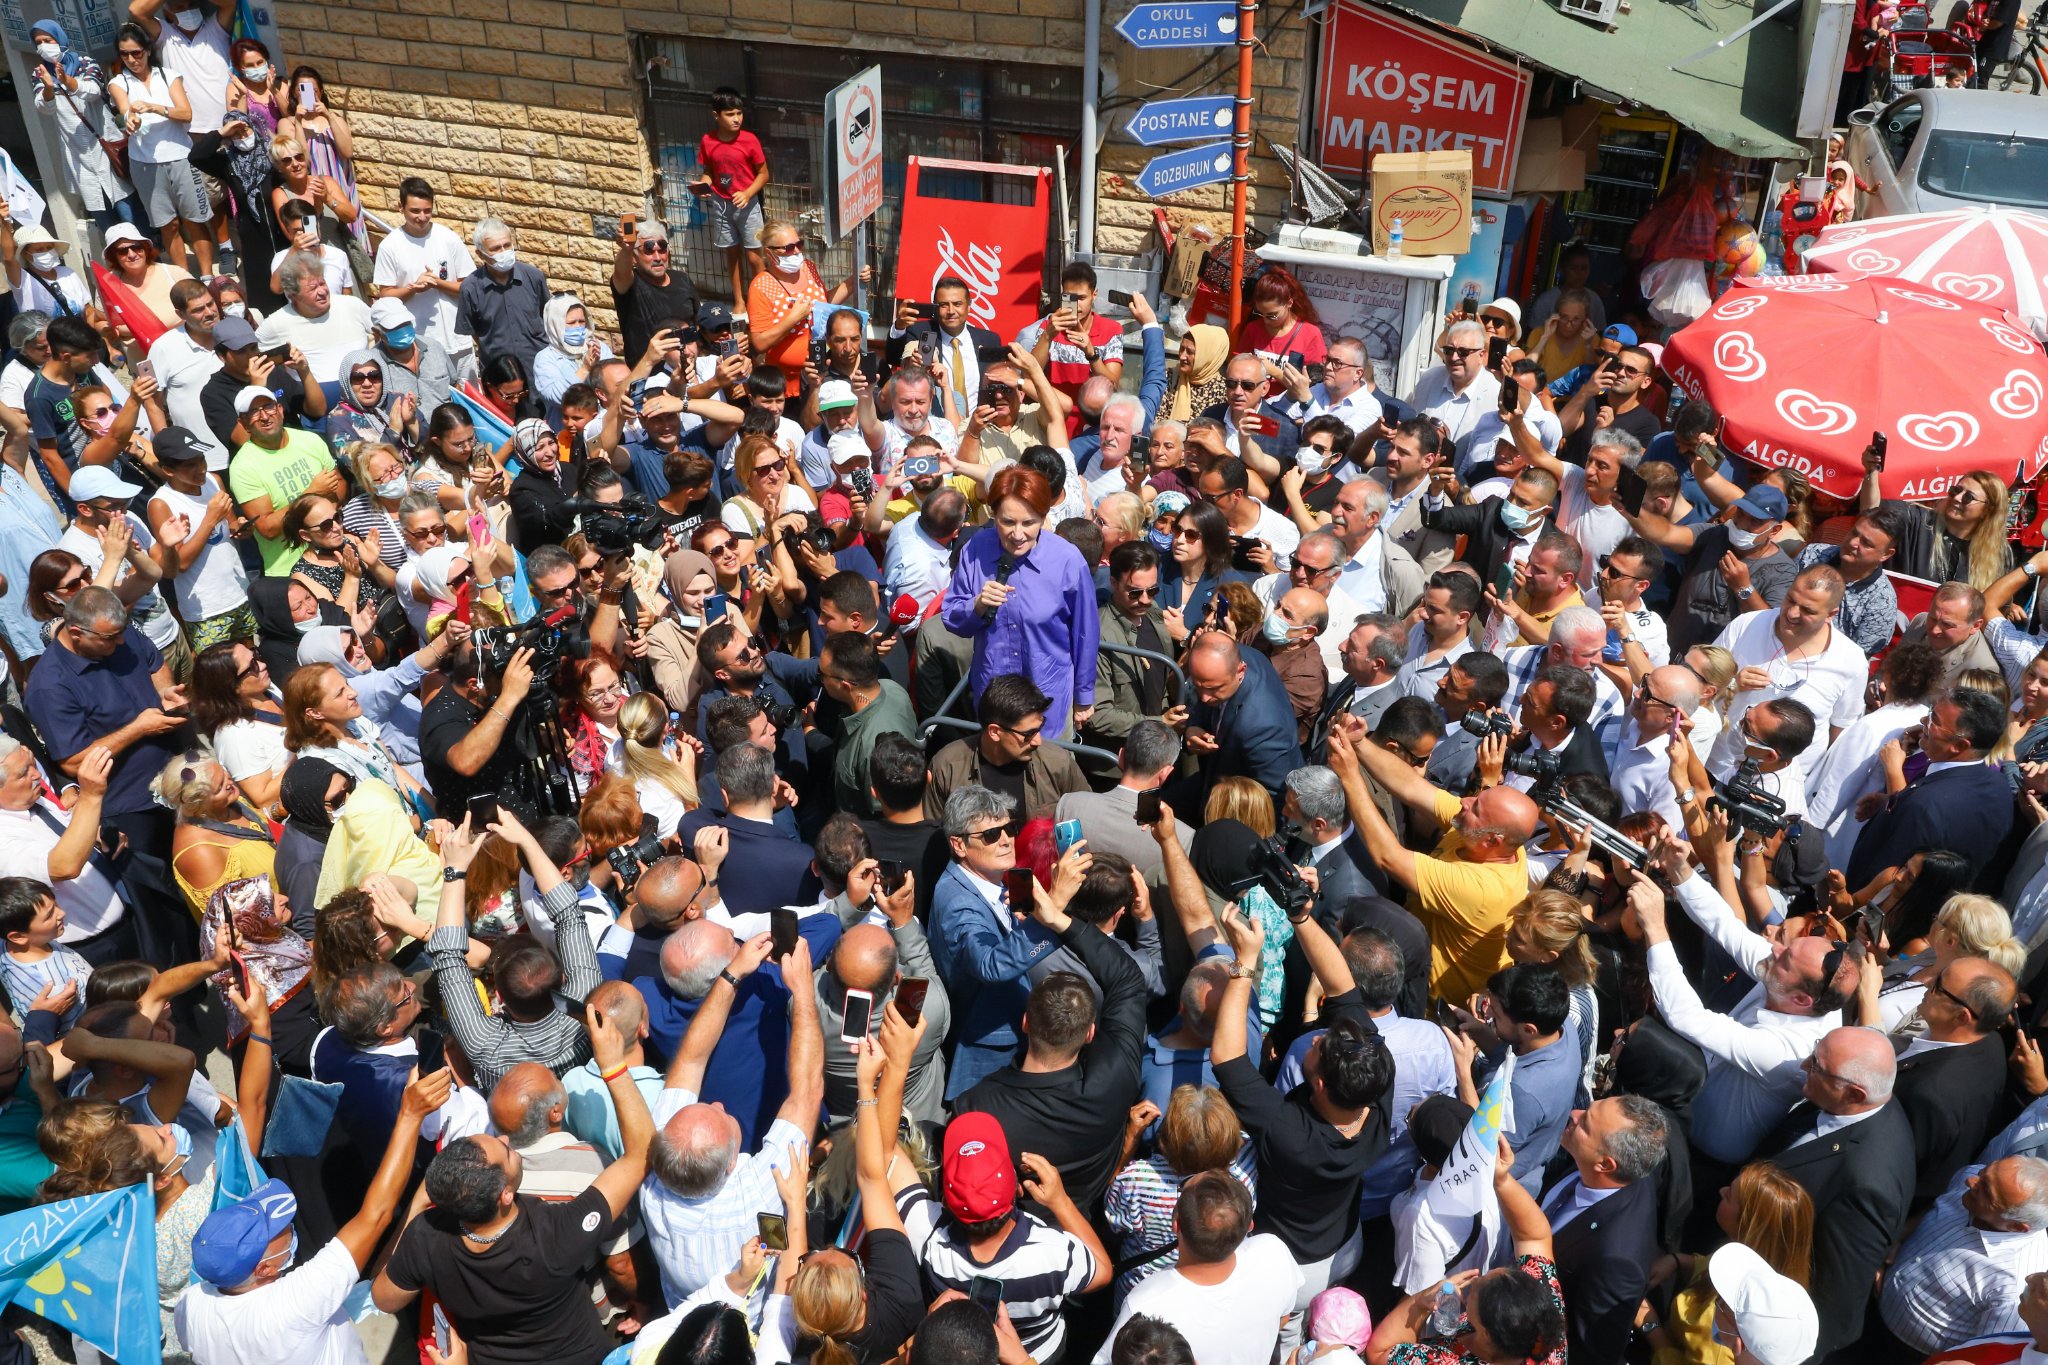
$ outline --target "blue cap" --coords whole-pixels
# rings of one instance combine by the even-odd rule
[[[298,1206],[293,1192],[283,1181],[273,1178],[239,1201],[212,1212],[203,1222],[192,1243],[192,1267],[197,1276],[218,1287],[231,1288],[247,1281],[265,1255],[272,1240],[292,1225]]]
[[[1625,346],[1633,346],[1638,344],[1638,336],[1632,328],[1626,324],[1617,323],[1607,326],[1602,333],[1603,337],[1620,341]]]
[[[726,304],[706,302],[700,305],[696,321],[697,330],[701,333],[729,329],[735,325],[731,309]]]
[[[1774,485],[1760,483],[1749,490],[1743,498],[1732,505],[1737,509],[1755,518],[1774,521],[1785,519],[1789,510],[1789,503],[1783,491]]]

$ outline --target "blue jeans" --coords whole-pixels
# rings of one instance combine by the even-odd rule
[[[111,207],[88,211],[89,218],[103,233],[117,223],[123,222],[137,225],[147,232],[149,227],[143,220],[140,202],[132,193]]]

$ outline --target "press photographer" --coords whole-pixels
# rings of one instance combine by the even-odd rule
[[[532,647],[515,648],[507,659],[493,668],[487,648],[472,642],[452,672],[449,684],[424,708],[420,733],[421,760],[440,812],[459,822],[465,809],[478,798],[494,798],[527,820],[538,819],[545,787],[533,763],[512,740],[535,685],[535,651]]]

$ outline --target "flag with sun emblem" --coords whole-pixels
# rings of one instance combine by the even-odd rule
[[[139,1183],[122,1190],[55,1201],[0,1218],[0,1300],[11,1300],[80,1337],[120,1365],[140,1365],[161,1359],[162,1334],[157,1297],[155,1205],[147,1184]]]
[[[1412,1293],[1462,1269],[1488,1267],[1501,1236],[1501,1217],[1492,1184],[1501,1134],[1515,1130],[1510,1086],[1515,1058],[1510,1054],[1489,1080],[1470,1119],[1435,1178],[1401,1199],[1419,1199],[1411,1220],[1396,1219],[1396,1282]]]

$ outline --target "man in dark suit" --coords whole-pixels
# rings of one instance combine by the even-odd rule
[[[1805,1063],[1804,1100],[1764,1139],[1755,1156],[1768,1159],[1807,1190],[1816,1212],[1810,1292],[1822,1326],[1815,1359],[1820,1361],[1860,1340],[1876,1274],[1904,1225],[1916,1180],[1913,1131],[1902,1106],[1891,1101],[1897,1066],[1889,1040],[1876,1030],[1845,1026],[1825,1034]]]
[[[1510,754],[1527,754],[1534,749],[1557,756],[1559,776],[1591,775],[1604,783],[1609,780],[1609,768],[1601,746],[1589,722],[1598,698],[1595,681],[1583,670],[1564,664],[1546,664],[1523,694],[1518,719],[1522,732],[1510,745]],[[1506,779],[1509,785],[1525,791],[1537,785],[1538,779],[1512,772]]]
[[[1226,400],[1200,415],[1223,423],[1228,439],[1226,454],[1242,456],[1241,434],[1250,434],[1255,444],[1284,468],[1292,467],[1294,454],[1300,445],[1300,427],[1287,413],[1288,403],[1284,394],[1278,401],[1265,398],[1270,382],[1261,359],[1247,352],[1233,356],[1225,365]]]
[[[1241,650],[1231,637],[1218,631],[1203,634],[1187,660],[1187,678],[1198,699],[1185,710],[1185,736],[1188,749],[1197,756],[1199,785],[1203,791],[1223,777],[1244,776],[1254,779],[1280,801],[1286,776],[1303,763],[1292,704],[1276,673],[1263,654]],[[1201,810],[1204,800],[1184,797],[1172,802],[1176,809]]]
[[[1894,1094],[1913,1130],[1918,1168],[1913,1210],[1924,1209],[1945,1191],[1953,1174],[1974,1159],[1989,1134],[1994,1109],[2003,1098],[2006,1052],[1998,1030],[2011,1014],[2017,990],[2013,976],[1998,965],[1979,957],[1961,957],[1950,963],[1930,983],[1917,1009],[1927,1027],[1923,1040],[1893,1037],[1899,1055]]]
[[[1864,885],[1881,870],[1924,849],[1944,848],[1961,856],[1982,875],[1989,875],[2014,820],[2011,790],[2003,773],[1983,761],[2004,735],[2005,714],[1997,699],[1981,691],[1957,690],[1937,698],[1923,726],[1921,748],[1930,761],[1926,771],[1869,818],[1856,843],[1847,871],[1850,886]]]
[[[909,348],[915,345],[919,362],[928,367],[937,361],[947,367],[948,387],[965,399],[959,409],[963,418],[973,411],[980,384],[982,357],[1004,350],[1002,338],[990,329],[970,325],[970,288],[960,277],[948,275],[937,280],[931,288],[933,317],[918,319],[909,311],[917,301],[907,299],[899,301],[897,322],[902,332],[890,340],[886,353],[891,368],[902,363]],[[935,395],[935,408],[943,402],[943,395]]]
[[[698,830],[713,826],[727,831],[729,848],[722,870],[720,892],[728,913],[735,915],[815,903],[821,884],[812,864],[811,849],[776,824],[776,812],[795,798],[775,772],[773,756],[761,745],[746,742],[721,753],[716,779],[724,799],[724,811],[695,810],[683,818],[677,829],[686,847],[693,847]]]
[[[1652,1263],[1658,1253],[1659,1212],[1655,1171],[1666,1151],[1667,1124],[1660,1106],[1636,1095],[1605,1098],[1571,1115],[1539,1203],[1552,1228],[1554,1256],[1561,1282],[1569,1287],[1565,1303],[1569,1358],[1591,1361],[1620,1361],[1625,1357]]]
[[[1422,501],[1422,524],[1427,530],[1468,538],[1463,560],[1480,571],[1483,585],[1495,585],[1507,553],[1518,541],[1533,546],[1545,528],[1558,492],[1555,478],[1540,470],[1529,468],[1518,475],[1507,496],[1494,495],[1474,504],[1454,505],[1444,490],[1455,483],[1447,467],[1439,466]]]

